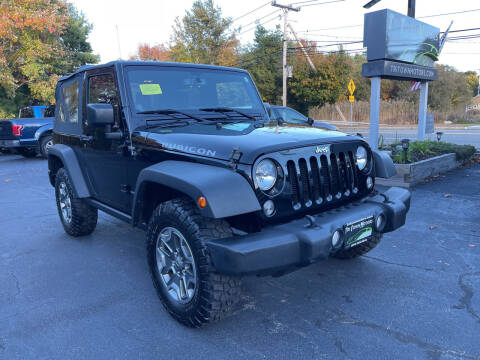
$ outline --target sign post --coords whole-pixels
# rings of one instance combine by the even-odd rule
[[[354,82],[353,79],[350,79],[350,81],[348,85],[348,89],[350,93],[349,99],[350,105],[350,124],[353,125],[353,104],[355,100],[354,96],[353,95],[355,91],[356,87]]]

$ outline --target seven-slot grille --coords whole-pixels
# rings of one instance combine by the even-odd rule
[[[329,202],[346,198],[358,192],[359,184],[359,176],[352,151],[343,152],[318,155],[307,158],[300,158],[295,161],[290,159],[287,163],[287,172],[288,180],[291,186],[292,199],[292,203],[295,210],[299,210],[302,206],[309,207],[315,204],[319,205],[325,202]]]

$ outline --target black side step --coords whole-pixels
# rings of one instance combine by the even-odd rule
[[[112,216],[129,223],[131,224],[132,222],[132,217],[129,215],[125,213],[111,207],[107,205],[96,200],[89,198],[85,198],[87,199],[84,199],[88,204]]]

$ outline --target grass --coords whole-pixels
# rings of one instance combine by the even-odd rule
[[[451,153],[455,153],[457,161],[464,161],[472,158],[476,151],[475,147],[470,145],[459,145],[451,143],[427,140],[425,141],[414,141],[409,143],[409,147],[407,155],[407,163],[415,162],[441,155]],[[405,155],[400,143],[395,143],[384,147],[383,149],[392,151],[391,156],[395,164],[396,163],[405,163]]]

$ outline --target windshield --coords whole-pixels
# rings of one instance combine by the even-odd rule
[[[262,112],[263,108],[260,98],[250,78],[247,74],[234,71],[225,71],[212,69],[190,68],[163,66],[130,66],[127,71],[127,80],[130,93],[134,105],[133,110],[137,113],[162,109],[189,110],[198,110],[202,108],[215,108],[220,107],[236,109],[243,111],[249,111]]]
[[[300,113],[290,108],[286,107],[276,107],[272,110],[276,113],[276,117],[280,117],[284,122],[294,124],[304,124],[308,122],[308,118],[303,115]]]

